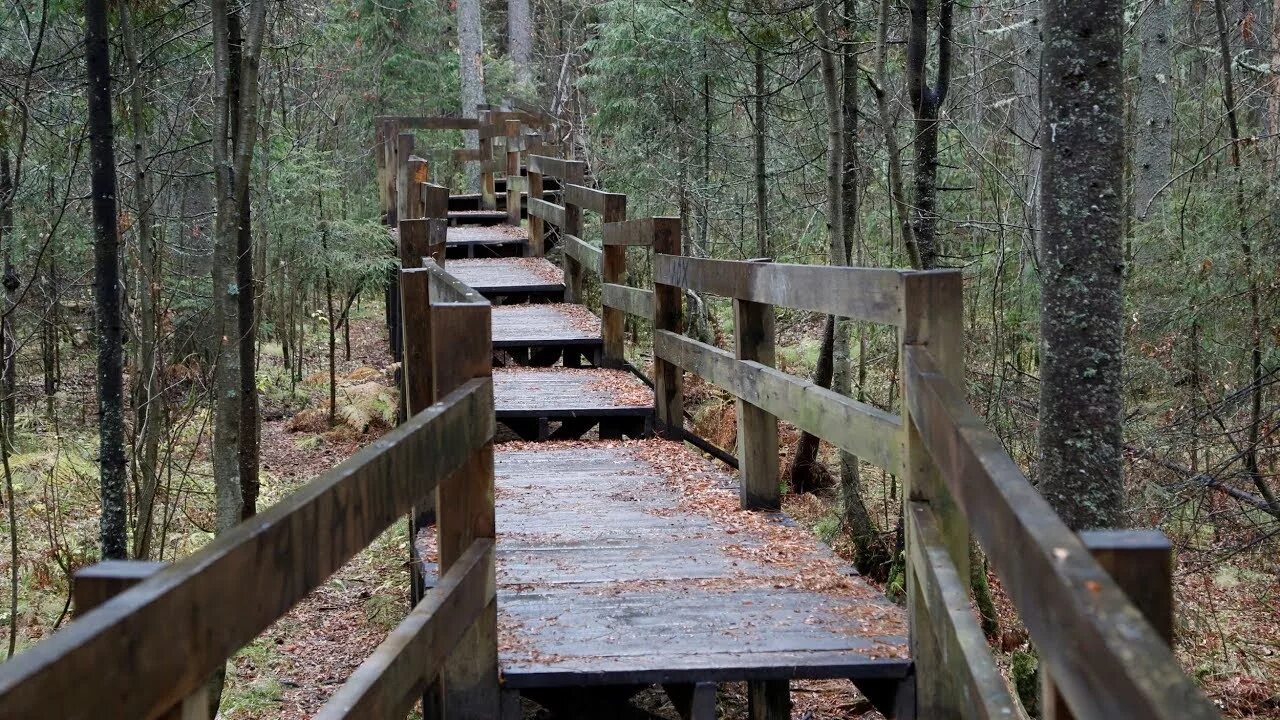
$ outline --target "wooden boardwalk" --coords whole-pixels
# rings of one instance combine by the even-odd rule
[[[806,529],[798,528],[781,517],[738,510],[736,481],[680,444],[651,440],[625,443],[558,443],[497,450],[495,460],[500,657],[505,686],[519,688],[812,678],[847,678],[863,681],[902,679],[907,672],[904,613],[853,573]]]
[[[519,228],[495,223],[506,217],[494,219],[493,214],[487,214],[482,211],[467,211],[449,214],[451,224],[447,232],[446,250],[448,258],[470,258],[519,257],[523,255],[528,242],[528,232]],[[453,222],[472,220],[477,223],[483,221],[491,224],[466,224],[452,225]]]
[[[603,343],[600,320],[582,305],[561,303],[495,306],[492,312],[492,335],[493,347],[514,358],[518,362],[537,365],[550,365],[561,359],[568,368],[580,366],[582,357],[598,365]]]
[[[558,302],[563,301],[565,290],[562,270],[544,258],[513,258],[458,260],[449,264],[449,273],[487,298],[513,302],[529,300],[538,300]]]

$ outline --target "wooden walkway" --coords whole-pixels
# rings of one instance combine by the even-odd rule
[[[565,290],[562,270],[544,258],[512,258],[502,259],[458,260],[449,264],[449,273],[487,298],[509,302],[536,300],[559,302],[563,301]]]
[[[499,217],[495,214],[478,211],[449,212],[451,225],[448,229],[446,245],[447,258],[456,258],[521,257],[525,252],[525,248],[528,242],[528,233],[519,228],[495,223],[505,218],[505,213]],[[491,224],[451,224],[460,221],[486,222]]]
[[[497,450],[495,460],[500,657],[505,686],[519,688],[812,678],[903,679],[907,669],[904,613],[855,575],[823,545],[781,517],[738,511],[736,482],[680,444],[653,440],[625,443],[556,443]]]

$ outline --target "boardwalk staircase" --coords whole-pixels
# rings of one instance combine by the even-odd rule
[[[969,602],[970,543],[977,540],[1025,624],[1045,670],[1043,711],[1048,718],[1216,718],[1216,713],[1172,655],[1171,549],[1161,534],[1143,531],[1075,534],[1063,525],[965,401],[961,274],[698,259],[682,255],[680,217],[627,217],[627,197],[587,185],[583,165],[543,140],[554,123],[527,108],[487,110],[480,118],[388,117],[377,120],[379,191],[400,261],[388,284],[391,340],[401,368],[406,420],[398,428],[300,490],[176,564],[102,563],[77,575],[74,623],[0,667],[0,718],[206,718],[209,674],[390,526],[408,516],[413,550],[412,611],[320,710],[320,718],[403,717],[420,700],[426,717],[518,719],[531,699],[563,716],[609,717],[636,691],[660,685],[685,719],[715,719],[718,684],[745,681],[752,720],[790,718],[792,680],[847,678],[888,718],[1019,718],[1025,714],[999,672]],[[892,604],[780,511],[778,423],[787,422],[899,477],[905,487],[906,606]],[[774,314],[778,307],[842,316],[896,328],[903,401],[895,414],[842,396],[776,369]],[[455,155],[480,167],[483,192],[461,197],[430,181],[430,159],[412,154],[415,131],[475,130],[481,147]],[[692,376],[737,398],[736,457],[685,428],[683,385]],[[697,342],[682,333],[687,290],[733,300],[733,351]],[[627,318],[646,325],[652,367],[642,374],[626,360]],[[629,257],[642,265],[651,287],[627,285]]]

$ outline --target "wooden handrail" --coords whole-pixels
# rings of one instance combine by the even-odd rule
[[[374,718],[403,717],[419,699],[425,689],[441,672],[448,657],[496,594],[493,569],[494,557],[494,541],[489,539],[476,539],[426,596],[353,673],[315,716],[316,720],[338,720],[342,718]]]
[[[441,481],[463,467],[494,434],[492,381],[484,377],[464,384],[448,396],[271,507],[218,536],[201,550],[92,610],[63,629],[0,666],[0,717],[99,718],[106,709],[120,717],[147,717],[167,710],[204,685],[213,671],[371,542]]]
[[[903,324],[901,294],[903,273],[896,270],[715,260],[657,253],[654,260],[654,274],[656,282],[720,296],[898,326]]]
[[[1078,716],[1093,718],[1217,718],[1216,710],[1181,669],[1168,646],[1036,490],[967,403],[961,390],[945,378],[927,347],[909,346],[906,350],[906,397],[911,417],[953,497],[968,517],[975,535],[995,567],[1063,696]]]

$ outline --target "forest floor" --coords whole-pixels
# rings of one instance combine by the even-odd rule
[[[1274,538],[1250,536],[1239,523],[1206,526],[1173,516],[1162,521],[1177,545],[1178,655],[1188,672],[1197,677],[1227,717],[1280,719],[1280,575]],[[309,718],[398,622],[408,609],[407,528],[398,523],[232,659],[221,715],[226,718]],[[19,603],[13,620],[20,650],[68,620],[69,574],[96,556],[98,508],[91,366],[67,373],[56,401],[47,409],[34,377],[22,390],[18,451],[11,457],[19,534]],[[352,321],[350,360],[345,358],[339,341],[337,425],[328,424],[328,372],[314,372],[295,385],[290,380],[278,347],[264,343],[259,381],[264,401],[262,507],[270,505],[380,436],[393,423],[396,398],[380,304],[369,303]],[[165,560],[188,554],[212,538],[212,484],[207,461],[208,428],[199,388],[192,388],[183,414],[174,421],[166,464],[175,469],[166,485],[170,508],[161,543]],[[846,681],[795,683],[795,718],[831,720],[879,718]],[[785,510],[849,558],[852,550],[836,519],[838,500],[834,488],[786,499]],[[732,447],[735,429],[731,399],[694,383],[689,387],[700,432],[722,447]],[[867,469],[863,476],[870,513],[891,533],[894,510],[892,478]],[[816,353],[812,326],[793,331],[778,355],[790,373],[808,373]],[[998,644],[1003,663],[1028,644],[1009,601],[992,578],[1003,631]],[[638,717],[676,718],[661,692],[647,692],[633,700]],[[723,719],[745,717],[744,687],[727,683],[720,690]],[[1216,496],[1203,496],[1188,518],[1220,517],[1234,509]],[[306,347],[309,370],[323,368],[325,336],[317,324]],[[782,428],[783,464],[796,431]],[[1129,473],[1130,485],[1148,482],[1139,471]],[[13,566],[6,552],[0,570],[7,577]],[[834,462],[834,450],[823,445],[823,457]],[[545,716],[530,706],[526,718]]]

